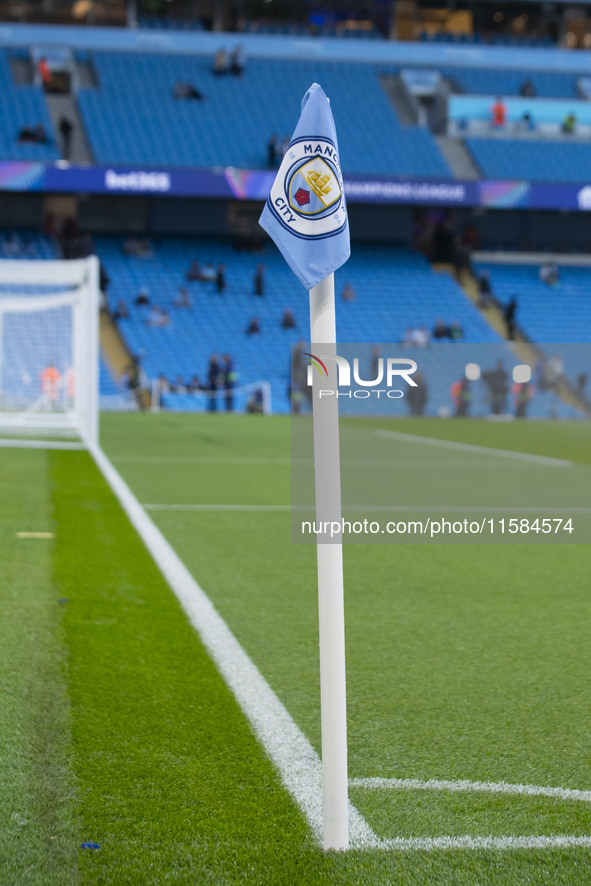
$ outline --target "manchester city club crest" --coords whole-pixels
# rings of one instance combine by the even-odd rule
[[[336,147],[329,138],[299,138],[291,143],[284,158],[268,199],[268,206],[282,226],[298,237],[316,239],[334,236],[342,231],[347,223],[342,181]]]

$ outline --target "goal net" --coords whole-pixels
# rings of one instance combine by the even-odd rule
[[[91,256],[85,259],[66,261],[0,261],[0,437],[77,438],[89,447],[98,443],[98,319],[99,313],[98,258]]]

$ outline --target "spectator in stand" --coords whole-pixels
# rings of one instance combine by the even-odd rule
[[[458,341],[464,337],[464,331],[459,321],[455,320],[450,324],[449,331],[449,337],[451,341]]]
[[[200,262],[197,260],[192,260],[188,270],[187,271],[185,277],[188,282],[200,281],[204,279],[202,273]]]
[[[355,290],[349,282],[346,282],[343,287],[341,293],[341,297],[342,301],[347,302],[354,301],[357,297]]]
[[[198,375],[194,374],[190,381],[188,390],[192,393],[197,391],[202,390],[202,385],[198,376]]]
[[[254,294],[258,296],[264,296],[265,292],[265,264],[259,264],[255,272],[253,284]]]
[[[405,345],[410,346],[414,345],[413,335],[414,331],[412,327],[407,327],[404,334],[401,344]]]
[[[208,371],[208,381],[209,399],[208,408],[210,412],[215,412],[217,409],[217,392],[219,371],[219,366],[217,357],[214,353],[210,359]]]
[[[478,278],[479,298],[478,306],[484,309],[488,308],[492,300],[492,288],[490,280],[490,271],[485,269],[481,271]]]
[[[297,327],[294,315],[290,308],[285,308],[283,314],[280,326],[285,330],[292,329],[296,329]]]
[[[43,124],[39,123],[33,127],[25,126],[21,129],[18,135],[18,141],[21,143],[26,143],[47,144],[49,141],[47,133]]]
[[[153,306],[150,312],[146,321],[147,325],[151,327],[161,327],[161,318],[162,314],[161,309],[157,306]]]
[[[136,258],[143,259],[154,259],[154,254],[153,249],[148,238],[128,237],[123,244],[123,251],[125,255]]]
[[[269,139],[267,143],[267,168],[273,169],[277,166],[278,150],[278,139],[276,134],[272,134]]]
[[[569,112],[566,116],[563,121],[562,126],[562,132],[566,134],[573,135],[576,131],[577,117],[573,112]]]
[[[540,266],[539,275],[540,280],[545,283],[548,287],[553,288],[560,283],[560,275],[558,267],[554,262],[546,261]]]
[[[225,390],[225,395],[226,411],[231,412],[234,404],[233,389],[235,386],[238,379],[238,375],[234,368],[232,359],[228,354],[224,354],[223,357],[222,377]]]
[[[432,338],[439,341],[450,337],[449,329],[441,318],[438,318],[435,322],[432,332]]]
[[[244,48],[241,44],[237,44],[232,50],[230,60],[230,67],[232,74],[240,78],[243,76],[246,61]]]
[[[507,338],[513,342],[515,334],[516,316],[518,304],[516,295],[512,295],[510,301],[504,306],[504,317],[507,329]]]
[[[211,261],[207,261],[201,272],[201,280],[207,282],[212,282],[216,280],[216,270],[214,265]]]
[[[412,332],[412,343],[420,347],[424,347],[429,344],[430,340],[430,334],[427,328],[423,323],[419,327],[415,328]]]
[[[217,268],[215,280],[215,284],[217,293],[223,294],[226,288],[227,283],[226,278],[225,265],[219,264]]]
[[[537,91],[532,81],[528,77],[522,84],[519,91],[520,96],[525,97],[537,97]]]
[[[126,303],[123,299],[119,299],[115,310],[112,315],[114,320],[116,321],[129,318],[129,311]]]
[[[181,374],[177,374],[176,378],[171,385],[171,392],[181,394],[186,392],[187,388]]]
[[[162,309],[160,313],[160,320],[159,327],[166,327],[171,326],[171,321],[169,313],[167,309]]]
[[[221,47],[216,51],[214,58],[212,71],[215,76],[219,76],[227,74],[230,70],[227,52],[225,48]]]
[[[74,124],[65,114],[60,117],[58,125],[58,130],[62,139],[62,153],[64,158],[68,161],[70,156],[71,140],[72,133],[74,129]]]
[[[254,316],[250,321],[248,326],[246,330],[246,335],[249,336],[257,334],[260,334],[261,331],[259,319]]]
[[[501,96],[498,96],[495,102],[491,108],[491,120],[493,129],[504,129],[507,119],[507,108]]]
[[[134,302],[135,305],[140,307],[149,305],[150,301],[149,291],[146,286],[142,286],[138,292]]]
[[[178,80],[173,88],[172,93],[173,98],[183,100],[187,99],[202,100],[205,98],[204,94],[194,86],[191,82]]]
[[[190,293],[185,286],[180,287],[177,295],[174,301],[174,307],[179,308],[184,308],[191,309],[192,305]]]
[[[47,90],[50,86],[52,78],[51,71],[49,65],[45,56],[42,56],[39,60],[37,67],[41,78],[43,90]]]

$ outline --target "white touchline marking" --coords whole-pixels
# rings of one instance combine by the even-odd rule
[[[21,531],[17,531],[15,534],[17,538],[22,539],[54,539],[54,532],[43,532]]]
[[[80,442],[66,441],[50,441],[10,438],[0,439],[0,447],[26,449],[59,450],[86,450],[86,445]]]
[[[277,768],[284,784],[305,815],[317,839],[321,842],[323,826],[322,801],[322,770],[319,756],[243,649],[177,554],[143,508],[101,449],[94,447],[90,450],[96,463],[188,616],[269,756]],[[357,848],[373,844],[379,839],[354,806],[349,804],[350,843]]]
[[[565,800],[573,800],[591,803],[591,790],[584,790],[526,784],[513,784],[505,782],[485,782],[465,780],[442,780],[438,779],[422,780],[411,778],[392,778],[371,777],[367,778],[349,778],[349,786],[370,789],[419,790],[426,790],[458,792],[482,792],[529,796],[540,796]]]
[[[558,467],[571,467],[574,462],[561,459],[527,453],[471,444],[428,437],[387,430],[375,429],[374,434],[379,437],[415,443],[461,451],[493,455],[498,457],[518,460]]]

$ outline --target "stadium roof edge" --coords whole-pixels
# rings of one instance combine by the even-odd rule
[[[127,51],[132,52],[213,54],[222,44],[229,48],[240,42],[250,57],[362,62],[397,66],[416,65],[435,67],[475,67],[591,73],[591,51],[571,51],[554,48],[535,48],[437,44],[429,42],[383,41],[358,39],[349,41],[336,38],[316,38],[217,32],[182,32],[100,27],[2,23],[0,27],[0,47],[27,47],[31,45],[68,47],[75,50]]]

